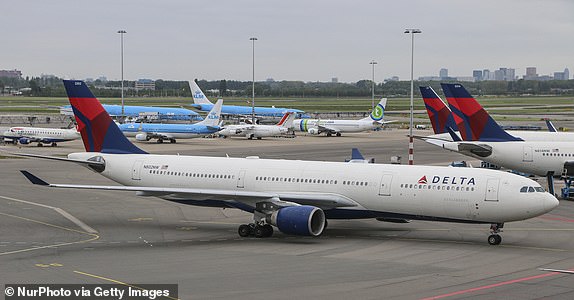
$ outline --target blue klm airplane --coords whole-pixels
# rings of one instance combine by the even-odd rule
[[[214,105],[204,94],[195,81],[191,80],[189,82],[194,101],[193,107],[202,111],[209,111]],[[282,117],[287,112],[294,112],[298,118],[307,117],[302,110],[285,108],[265,107],[256,107],[254,108],[256,116],[271,117]],[[243,115],[247,116],[252,114],[252,107],[248,106],[223,105],[222,110],[222,114],[237,115]]]
[[[119,124],[118,126],[125,136],[133,136],[139,141],[148,141],[153,138],[157,140],[158,143],[163,143],[164,140],[168,140],[172,143],[175,143],[177,138],[184,139],[193,138],[206,136],[217,132],[221,130],[221,127],[219,126],[222,103],[223,100],[218,100],[204,120],[200,122],[192,124],[167,124],[145,123],[131,123]]]

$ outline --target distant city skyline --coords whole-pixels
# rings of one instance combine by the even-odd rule
[[[410,78],[410,37],[404,33],[405,28],[418,28],[423,32],[415,36],[414,69],[415,78],[434,74],[446,65],[451,74],[470,76],[472,71],[481,68],[497,69],[504,66],[515,69],[517,74],[524,74],[527,67],[537,66],[537,73],[551,75],[566,68],[573,69],[574,31],[574,1],[562,0],[486,0],[471,3],[453,0],[414,0],[396,1],[364,0],[353,2],[338,0],[293,1],[229,0],[199,2],[183,0],[150,1],[139,0],[83,2],[80,6],[73,0],[45,1],[22,0],[5,2],[0,13],[4,41],[0,47],[0,69],[19,69],[27,76],[50,74],[69,79],[105,76],[112,80],[120,80],[120,30],[124,30],[125,79],[134,80],[141,78],[180,80],[204,79],[209,80],[227,79],[250,81],[252,74],[252,44],[249,37],[255,37],[255,79],[260,82],[272,77],[276,80],[329,81],[336,77],[339,82],[353,82],[371,78],[372,60],[376,61],[375,82],[396,76],[403,80]]]

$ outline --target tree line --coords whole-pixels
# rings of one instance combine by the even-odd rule
[[[259,97],[295,98],[318,97],[340,98],[353,97],[371,97],[372,80],[361,80],[354,83],[318,82],[288,81],[267,81],[255,83],[255,94]],[[461,83],[475,96],[488,95],[508,95],[512,96],[529,95],[574,95],[574,80],[531,81],[522,79],[515,81],[490,81],[468,82]],[[24,96],[55,97],[67,97],[60,78],[54,77],[38,77],[12,78],[0,77],[0,91],[5,91],[5,87],[10,87],[14,90],[26,88]],[[155,90],[135,90],[135,81],[124,81],[124,97],[191,97],[190,89],[187,81],[160,80],[155,80]],[[208,97],[250,97],[252,93],[252,82],[248,81],[224,80],[209,81],[196,79],[196,81]],[[410,95],[410,81],[388,81],[375,84],[375,95],[389,97],[406,97]],[[110,98],[121,97],[121,81],[104,81],[97,80],[88,83],[91,89],[100,97],[106,97]],[[416,87],[430,85],[440,94],[440,81],[415,81],[415,97],[418,93]]]

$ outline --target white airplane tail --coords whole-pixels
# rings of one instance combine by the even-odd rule
[[[294,121],[296,116],[295,115],[293,112],[289,112],[285,113],[280,121],[275,125],[279,126],[289,128],[293,127],[293,121]]]
[[[387,98],[381,98],[380,102],[376,105],[371,113],[368,117],[361,119],[364,120],[371,120],[377,122],[378,122],[382,121],[384,117],[384,113],[387,102]]]
[[[212,104],[197,84],[194,80],[190,80],[189,83],[194,102],[194,104]]]
[[[223,100],[219,99],[204,119],[204,120],[196,124],[199,124],[207,126],[215,127],[219,126],[220,121],[221,111]]]

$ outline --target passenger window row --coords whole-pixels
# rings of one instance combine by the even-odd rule
[[[408,189],[429,190],[433,190],[454,191],[473,191],[476,189],[473,187],[467,187],[444,185],[437,185],[415,184],[400,184],[400,188]]]
[[[328,184],[337,184],[337,180],[320,179],[298,178],[286,178],[282,177],[262,176],[256,176],[255,179],[257,181],[281,182],[302,183]]]
[[[574,154],[570,153],[542,153],[543,156],[548,156],[565,157],[570,157],[574,156]]]
[[[172,171],[154,170],[150,170],[150,174],[160,175],[177,176],[189,177],[200,178],[226,179],[234,179],[236,175],[232,175],[226,174],[228,175],[220,174],[216,174],[196,173],[178,172]]]

